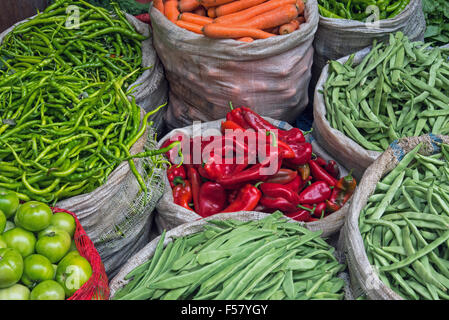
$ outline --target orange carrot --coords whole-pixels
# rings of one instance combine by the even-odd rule
[[[198,0],[180,0],[179,3],[178,10],[181,12],[189,12],[194,10],[200,6],[200,4]]]
[[[180,20],[179,20],[175,22],[178,26],[187,30],[198,34],[203,34],[202,28],[204,27],[193,23]]]
[[[305,9],[305,5],[303,1],[304,0],[297,0],[296,4],[298,8],[298,15],[302,15],[303,14]]]
[[[205,8],[213,7],[221,5],[235,1],[236,0],[199,0],[203,6],[207,7]]]
[[[269,33],[265,32],[259,29],[252,28],[232,27],[231,26],[214,23],[204,25],[203,32],[207,37],[221,39],[234,38],[251,37],[254,39],[265,39],[276,35]]]
[[[240,1],[236,1],[226,4],[222,5],[216,8],[216,13],[217,17],[218,17],[233,13],[258,5],[266,1],[267,0],[238,0]]]
[[[291,33],[299,28],[299,23],[295,18],[294,20],[279,27],[279,34],[282,35]]]
[[[248,42],[249,43],[254,41],[254,39],[250,37],[244,37],[240,38],[236,39],[236,40],[244,42]]]
[[[204,6],[203,8],[202,6],[198,8],[194,11],[192,12],[194,13],[201,16],[206,16],[206,9],[205,11]]]
[[[176,0],[170,0],[165,2],[165,9],[164,7],[166,17],[175,24],[178,19],[178,17],[180,13],[178,9],[178,1]]]
[[[272,10],[277,8],[283,5],[290,4],[295,4],[297,0],[271,0],[266,2],[244,10],[234,13],[216,18],[214,21],[215,23],[228,24],[233,24],[238,23],[243,21],[244,22],[256,16]]]
[[[164,5],[163,0],[154,0],[153,3],[154,7],[159,10],[162,14],[166,14],[164,12]]]
[[[180,14],[179,19],[183,21],[192,23],[203,26],[209,23],[213,23],[213,19],[208,17],[206,17],[194,14],[194,13],[185,12]]]
[[[208,17],[213,18],[217,17],[216,16],[215,7],[210,7],[212,8],[208,8],[207,13]]]
[[[245,22],[241,22],[237,24],[240,27],[263,29],[273,28],[288,23],[297,17],[298,13],[296,5],[291,4],[285,5],[269,11],[254,17]]]

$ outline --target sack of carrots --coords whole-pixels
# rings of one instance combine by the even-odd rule
[[[232,101],[236,104],[257,106],[254,110],[265,116],[291,122],[295,120],[308,104],[308,88],[311,76],[311,68],[313,61],[313,40],[318,24],[318,9],[316,0],[271,0],[267,1],[255,0],[226,1],[222,0],[170,0],[166,1],[155,1],[150,13],[154,39],[153,44],[164,66],[167,79],[169,83],[169,104],[165,120],[169,130],[190,125],[196,120],[203,121],[211,121],[226,117],[228,101]]]
[[[291,219],[304,223],[312,230],[323,230],[325,237],[337,231],[342,225],[348,202],[357,185],[355,178],[319,148],[314,148],[308,134],[277,121],[262,117],[247,107],[239,107],[230,111],[224,119],[174,131],[170,133],[159,142],[159,147],[163,148],[180,140],[179,145],[166,153],[170,166],[167,171],[165,193],[157,207],[156,225],[159,230],[170,229],[184,223],[226,212],[246,212],[250,211],[272,213],[278,210]],[[201,129],[201,135],[196,134]]]
[[[317,77],[328,60],[338,59],[371,45],[374,40],[387,40],[389,34],[400,31],[414,41],[423,41],[426,27],[425,17],[423,13],[421,0],[374,0],[368,1],[318,0],[320,16],[319,26],[314,44],[315,52],[314,60]]]
[[[304,12],[305,6],[303,0],[169,0],[165,1],[161,0],[154,0],[154,6],[172,22],[178,26],[195,33],[204,35],[211,38],[224,39],[233,39],[245,42],[251,42],[258,39],[265,39],[277,35],[283,35],[291,33],[298,29],[306,20],[304,16]]]

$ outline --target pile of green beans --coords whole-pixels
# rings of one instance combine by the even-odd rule
[[[131,147],[142,136],[149,125],[148,118],[153,112],[141,119],[141,109],[129,96],[134,89],[129,87],[143,71],[140,65],[142,60],[141,42],[145,37],[137,33],[118,9],[113,14],[82,1],[62,1],[57,2],[35,17],[17,26],[5,38],[0,47],[0,187],[15,190],[23,201],[35,200],[50,203],[94,190],[106,182],[108,175],[123,161],[128,161],[142,189],[146,190],[145,184],[132,159],[136,157],[152,156],[158,152],[152,151],[134,156],[129,155]],[[69,6],[77,6],[80,14],[78,28],[67,27],[65,23],[72,13],[66,13]]]
[[[318,0],[318,4],[320,15],[324,17],[338,19],[344,19],[355,20],[365,22],[370,19],[376,20],[391,19],[395,17],[405,9],[410,2],[410,0]]]
[[[359,225],[369,262],[378,269],[380,279],[389,287],[404,299],[449,299],[449,162],[449,145],[441,144],[441,152],[429,156],[425,156],[418,153],[423,144],[418,144],[413,150],[406,154],[396,167],[377,183],[375,192],[369,198],[367,204],[360,213]]]
[[[429,48],[430,44],[425,44],[421,42],[411,42],[400,31],[396,35],[390,34],[389,43],[374,43],[371,50],[357,66],[353,66],[353,54],[343,65],[337,61],[331,61],[329,65],[329,75],[323,88],[323,92],[326,110],[326,118],[329,122],[331,127],[340,131],[366,149],[381,152],[387,149],[390,143],[397,139],[429,133],[438,134],[449,134],[449,49],[438,48]]]
[[[333,254],[334,248],[330,247],[320,236],[322,231],[313,232],[295,223],[289,223],[279,211],[261,220],[245,222],[234,220],[209,220],[203,231],[174,239],[164,248],[165,231],[163,232],[151,259],[131,271],[124,279],[133,279],[115,294],[114,300],[151,300],[155,299],[170,300],[236,300],[270,300],[295,299],[299,300],[320,299],[343,299],[344,280],[336,276],[345,269],[345,265],[340,264]]]

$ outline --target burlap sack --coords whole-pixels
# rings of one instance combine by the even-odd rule
[[[159,235],[164,229],[169,230],[185,223],[191,222],[201,218],[201,216],[174,203],[172,192],[166,173],[164,174],[165,190],[163,195],[156,208],[157,212],[155,216],[155,222]],[[305,227],[313,231],[319,230],[323,230],[323,237],[327,237],[339,231],[344,222],[345,215],[349,207],[349,200],[340,210],[318,221],[305,223]],[[202,136],[221,135],[220,126],[223,119],[200,124],[202,132],[207,131],[207,133]],[[307,135],[306,140],[312,144],[314,153],[320,156],[326,160],[332,159],[311,135]],[[264,118],[279,128],[287,130],[293,128],[287,123],[266,117]],[[176,128],[159,141],[159,147],[177,131]],[[178,130],[182,130],[187,135],[193,136],[193,126],[189,126]],[[343,165],[339,164],[341,171],[341,176],[345,176],[348,172]]]
[[[293,123],[308,103],[308,88],[310,80],[313,55],[312,43],[318,23],[318,12],[316,0],[308,0],[305,9],[306,23],[301,25],[300,29],[288,35],[274,37],[249,43],[240,42],[231,39],[221,40],[211,39],[180,28],[171,22],[156,9],[152,8],[150,12],[154,36],[153,44],[164,66],[167,79],[169,83],[169,105],[165,118],[169,130],[190,125],[192,120],[209,121],[223,118],[229,110],[228,106],[230,101],[235,105],[245,105],[251,107],[260,114]]]
[[[394,143],[371,165],[367,169],[353,197],[346,219],[345,224],[341,231],[338,247],[345,256],[349,271],[351,283],[351,289],[354,299],[364,294],[370,299],[377,300],[402,300],[402,298],[382,282],[370,264],[368,260],[359,228],[359,216],[361,211],[367,203],[368,199],[373,193],[379,180],[389,172],[394,169],[400,160],[409,152],[421,142],[423,142],[423,146],[420,151],[421,154],[428,155],[438,152],[437,142],[449,143],[449,136],[438,136],[430,134],[417,137],[404,138]]]
[[[326,64],[328,60],[335,60],[360,50],[371,45],[374,39],[383,40],[388,40],[389,34],[396,32],[401,31],[413,41],[423,40],[426,27],[425,17],[422,8],[422,0],[411,0],[408,6],[398,15],[392,19],[378,20],[374,26],[374,20],[371,24],[353,20],[328,18],[320,16],[318,29],[315,36],[314,45],[315,50],[314,59],[314,72],[318,77],[322,69]]]
[[[131,255],[148,243],[150,236],[150,231],[153,221],[153,209],[162,195],[162,170],[155,170],[151,172],[144,171],[144,163],[151,167],[151,159],[135,159],[137,169],[144,179],[150,192],[146,195],[138,191],[140,187],[127,162],[120,164],[110,175],[106,183],[92,192],[60,201],[56,205],[61,208],[76,213],[82,225],[93,242],[102,259],[107,273],[109,277],[113,276],[118,269]],[[142,42],[142,67],[152,67],[141,75],[131,87],[139,84],[132,94],[136,99],[136,104],[149,111],[166,102],[167,98],[167,85],[163,73],[163,69],[152,45],[152,37]],[[149,118],[155,122],[154,126],[143,135],[130,150],[132,155],[146,150],[155,148],[155,131],[161,132],[163,127],[163,114],[167,109],[162,109]],[[131,15],[126,14],[127,19],[136,29],[141,34],[150,36],[149,27]],[[7,34],[12,31],[15,26],[29,20],[25,19],[14,25],[0,34],[0,43]],[[145,112],[142,108],[142,119]]]

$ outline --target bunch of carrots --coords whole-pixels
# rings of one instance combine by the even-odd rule
[[[302,0],[185,0],[154,0],[154,7],[162,13],[171,21],[180,27],[193,32],[204,35],[211,38],[224,39],[233,39],[245,42],[251,42],[258,39],[265,39],[273,36],[290,34],[299,28],[302,23],[305,23],[304,11],[305,5]]]

